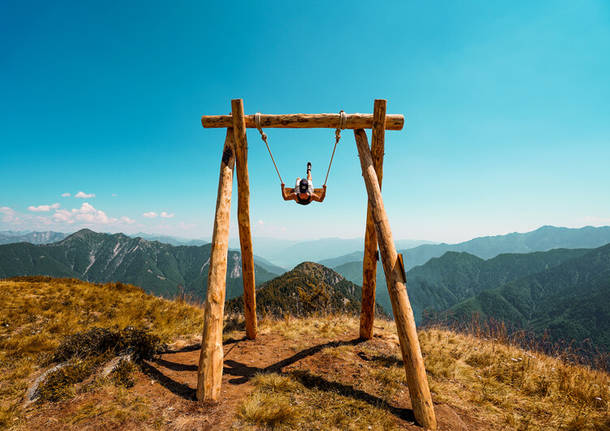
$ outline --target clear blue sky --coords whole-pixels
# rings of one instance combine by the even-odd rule
[[[389,112],[406,115],[406,126],[401,132],[387,132],[383,193],[395,237],[454,242],[477,236],[529,230],[545,224],[576,226],[610,224],[610,2],[598,1],[428,2],[186,2],[52,2],[2,1],[0,14],[0,229],[71,231],[85,226],[101,231],[148,232],[200,238],[211,234],[224,130],[202,129],[200,115],[229,113],[231,98],[243,98],[246,113],[372,112],[374,98],[387,98]],[[281,201],[278,179],[256,130],[248,130],[253,235],[285,238],[356,237],[364,235],[366,197],[352,132],[345,131],[337,153],[325,203],[304,207]],[[269,130],[269,140],[287,184],[304,173],[305,162],[312,160],[315,182],[322,182],[333,142],[333,130]]]

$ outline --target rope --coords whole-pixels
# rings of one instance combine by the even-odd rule
[[[340,112],[339,126],[335,132],[335,142],[332,154],[330,160],[329,165],[324,183],[324,187],[326,185],[332,164],[337,145],[339,143],[341,136],[341,131],[345,128],[347,117],[344,111],[342,109]]]
[[[281,183],[284,184],[284,183],[278,169],[275,161],[271,152],[269,145],[268,146],[267,136],[263,131],[261,127],[261,120],[260,118],[261,114],[256,112],[255,117],[255,124],[257,128],[261,135],[261,137],[264,142],[265,143],[276,171],[277,173]]]

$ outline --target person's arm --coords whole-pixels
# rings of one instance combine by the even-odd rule
[[[283,199],[286,201],[290,200],[294,200],[294,193],[292,193],[292,189],[286,189],[284,183],[282,183],[281,186],[281,190]]]
[[[323,188],[321,195],[319,195],[316,193],[312,194],[312,200],[319,202],[323,202],[324,198],[325,200],[326,190],[326,185],[324,185]]]

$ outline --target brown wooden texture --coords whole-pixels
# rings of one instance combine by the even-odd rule
[[[363,268],[362,296],[360,322],[360,330],[359,334],[361,339],[371,339],[373,335],[373,324],[374,320],[375,304],[377,258],[377,238],[373,221],[371,202],[369,202],[367,208],[367,214],[364,249]],[[386,110],[387,100],[377,99],[374,103],[374,118],[372,130],[372,137],[371,150],[375,171],[377,176],[380,189],[382,184],[385,128]]]
[[[406,286],[403,280],[400,266],[397,261],[397,255],[388,219],[384,207],[379,184],[375,170],[365,131],[361,129],[354,131],[364,179],[370,203],[381,256],[401,349],[413,411],[416,419],[420,425],[432,430],[436,429],[437,424],[418,338],[412,309],[407,295]]]
[[[236,165],[238,185],[238,218],[242,265],[242,272],[244,291],[244,311],[246,323],[246,338],[255,340],[257,331],[255,287],[255,278],[249,208],[250,191],[247,158],[248,151],[243,103],[243,99],[235,99],[231,101],[234,137],[236,145]]]
[[[207,298],[204,307],[204,321],[202,343],[198,369],[196,396],[199,401],[217,401],[219,397],[222,379],[223,363],[222,333],[223,329],[224,305],[226,289],[226,278],[230,212],[233,178],[233,170],[235,162],[233,135],[233,129],[228,129],[221,161],[219,183],[217,195],[216,209],[209,266]]]
[[[328,113],[321,114],[289,114],[277,115],[261,114],[261,124],[262,128],[339,128],[340,114]],[[345,129],[368,129],[372,128],[374,120],[374,115],[368,114],[352,113],[354,114],[346,114],[346,120]],[[220,128],[233,127],[233,120],[231,115],[212,115],[210,116],[202,116],[201,121],[204,128]],[[401,130],[404,125],[404,116],[399,114],[386,115],[385,129],[390,130]],[[254,115],[247,115],[245,118],[245,126],[248,128],[256,128]]]

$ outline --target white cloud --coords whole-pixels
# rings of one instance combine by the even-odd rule
[[[67,193],[63,193],[62,192],[61,197],[70,197],[71,195],[70,193],[66,192]]]
[[[79,210],[73,209],[72,211],[75,215],[76,219],[80,221],[84,221],[90,223],[96,223],[107,224],[116,222],[118,220],[115,218],[111,218],[106,215],[104,211],[95,209],[93,206],[86,202],[84,202]]]
[[[116,197],[119,195],[116,193],[112,193],[111,195],[112,197]]]
[[[143,213],[142,216],[148,218],[153,218],[157,217],[157,213],[151,211],[149,212]]]
[[[105,212],[94,207],[89,202],[84,202],[79,208],[67,209],[60,208],[59,204],[33,206],[29,208],[35,214],[27,213],[21,214],[9,207],[4,206],[0,207],[0,228],[15,229],[18,225],[20,229],[38,230],[43,229],[64,230],[68,229],[72,230],[84,227],[88,227],[95,230],[107,230],[109,226],[113,226],[117,229],[128,229],[135,226],[138,226],[135,220],[127,216],[113,217],[109,216]]]
[[[170,218],[174,217],[175,214],[173,213],[168,213],[164,211],[160,213],[160,217],[165,218]]]
[[[92,194],[88,194],[81,191],[80,191],[73,196],[76,198],[78,198],[87,199],[95,197],[95,194],[91,193]]]
[[[258,220],[257,224],[262,226],[263,224],[264,226],[264,222],[261,218],[260,220]]]
[[[120,221],[127,224],[132,224],[136,221],[126,216],[123,216],[119,218]]]
[[[57,209],[52,219],[57,222],[61,222],[71,224],[75,223],[77,221],[84,222],[88,224],[102,224],[104,225],[114,223],[118,222],[118,218],[108,217],[104,211],[96,209],[91,204],[84,202],[79,209],[75,208],[70,211],[61,209]]]
[[[72,217],[72,213],[70,211],[62,209],[58,209],[52,217],[54,221],[61,223],[66,223],[70,224],[74,223],[74,221]]]
[[[55,203],[51,205],[28,206],[28,210],[34,212],[48,212],[52,209],[57,209],[61,206],[60,205],[59,203]]]

